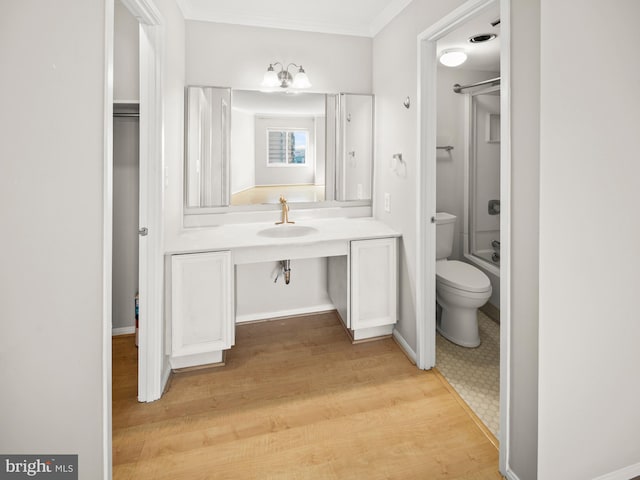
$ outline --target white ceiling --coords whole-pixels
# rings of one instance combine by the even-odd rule
[[[499,10],[497,6],[480,14],[476,17],[468,21],[442,38],[437,41],[437,46],[438,58],[442,51],[452,48],[462,48],[468,56],[467,61],[459,67],[452,67],[456,68],[492,72],[500,72],[500,26],[492,27],[491,23],[499,18]],[[471,36],[485,33],[496,34],[497,38],[484,43],[476,44],[472,44],[468,40]],[[442,66],[441,68],[451,68]]]
[[[411,2],[411,0],[218,0],[176,0],[186,19],[232,24],[349,35],[373,37]],[[499,71],[500,39],[500,26],[492,27],[490,23],[499,18],[499,8],[497,5],[470,20],[437,41],[438,53],[450,48],[463,48],[468,55],[468,59],[460,68],[495,72]],[[470,36],[483,33],[494,33],[498,35],[496,39],[480,44],[472,44],[468,42]]]
[[[372,37],[376,34],[411,2],[411,0],[239,0],[177,0],[185,19],[254,26]]]

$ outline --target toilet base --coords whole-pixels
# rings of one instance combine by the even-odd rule
[[[463,308],[447,306],[439,304],[436,326],[437,331],[446,339],[458,345],[469,348],[473,348],[478,347],[481,343],[477,315],[477,308]]]

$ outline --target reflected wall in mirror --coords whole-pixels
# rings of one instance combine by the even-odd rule
[[[340,94],[338,109],[339,113],[338,132],[338,153],[336,157],[336,200],[342,201],[365,200],[371,200],[371,195],[373,171],[373,127],[374,123],[373,110],[373,96],[369,95],[347,94]]]
[[[231,94],[231,89],[214,87],[198,87],[188,86],[185,101],[186,106],[185,173],[185,203],[187,207],[210,207],[227,206],[229,202],[229,145]]]
[[[278,203],[281,193],[291,203],[304,203],[315,206],[371,202],[373,164],[373,95],[265,92],[208,87],[187,87],[186,118],[185,199],[186,213],[201,213],[203,207],[229,207]]]
[[[247,205],[271,203],[279,203],[279,198],[282,193],[290,203],[303,202],[321,202],[325,200],[326,176],[326,111],[327,95],[315,93],[264,92],[241,90],[233,90],[232,106],[231,159],[231,205]]]

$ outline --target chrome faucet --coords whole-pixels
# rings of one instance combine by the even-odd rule
[[[292,224],[296,223],[294,221],[290,221],[288,217],[289,209],[286,198],[281,194],[279,200],[282,206],[282,220],[279,222],[275,222],[276,225],[285,224]]]

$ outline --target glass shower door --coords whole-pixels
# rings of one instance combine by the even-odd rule
[[[471,105],[471,140],[469,172],[469,250],[471,254],[495,265],[500,265],[500,92],[498,87],[472,94]]]

